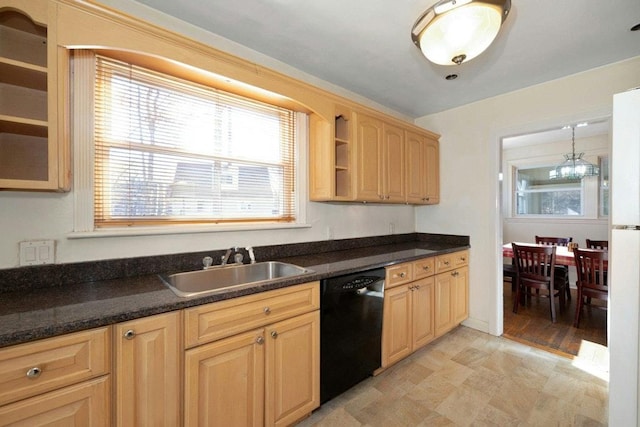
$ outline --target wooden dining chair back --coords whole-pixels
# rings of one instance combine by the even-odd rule
[[[586,239],[586,248],[591,249],[605,250],[606,252],[608,249],[608,240],[596,240]]]
[[[578,279],[576,283],[577,287],[577,296],[576,311],[574,321],[574,327],[578,328],[581,315],[584,305],[589,304],[592,298],[608,301],[607,266],[607,262],[606,251],[597,249],[578,249],[574,249],[574,254]],[[595,307],[591,304],[590,307]]]
[[[565,238],[563,237],[545,237],[536,235],[535,240],[536,244],[544,245],[567,246],[572,242],[572,237]]]
[[[569,275],[569,271],[568,266],[560,265],[555,267],[555,279],[556,285],[564,284],[563,285],[566,291],[566,299],[571,300],[570,286]],[[568,244],[572,242],[572,237],[545,237],[536,235],[535,240],[536,244],[548,245],[563,246],[568,246]]]
[[[555,283],[554,271],[556,258],[556,247],[553,245],[524,245],[512,243],[513,252],[517,271],[517,279],[516,293],[514,301],[513,312],[517,314],[519,305],[524,303],[526,298],[530,298],[530,289],[543,290],[547,292],[546,296],[549,298],[550,306],[550,313],[552,322],[556,323],[555,297],[559,297],[560,305],[560,310],[564,310],[565,302],[565,294],[564,283],[557,287]]]

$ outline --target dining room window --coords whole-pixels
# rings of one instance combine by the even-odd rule
[[[514,209],[517,216],[531,215],[540,216],[582,216],[584,211],[584,187],[581,179],[549,179],[549,172],[556,166],[537,166],[516,168],[515,175],[514,198]]]
[[[296,111],[234,94],[100,55],[95,55],[94,107],[94,224],[96,228],[115,226],[166,225],[174,224],[295,222],[296,218]]]

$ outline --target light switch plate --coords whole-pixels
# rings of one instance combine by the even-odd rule
[[[20,249],[19,254],[20,262],[20,266],[38,265],[47,264],[53,264],[55,261],[55,240],[39,240],[37,241],[26,241],[20,242]]]

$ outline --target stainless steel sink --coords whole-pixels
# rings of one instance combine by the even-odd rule
[[[280,262],[270,261],[251,264],[234,264],[195,271],[179,273],[168,275],[159,275],[163,282],[177,295],[181,297],[187,297],[212,293],[219,291],[251,286],[275,281],[279,279],[298,276],[313,273],[313,271],[296,265]]]

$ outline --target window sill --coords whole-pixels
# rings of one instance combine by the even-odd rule
[[[548,223],[550,222],[568,224],[597,224],[608,225],[608,218],[600,218],[574,217],[544,216],[546,217],[534,216],[521,216],[517,217],[506,217],[502,219],[506,223]]]
[[[271,224],[246,224],[242,225],[236,224],[214,225],[176,225],[159,227],[111,228],[82,232],[72,232],[67,235],[67,239],[103,238],[104,237],[120,237],[143,236],[165,235],[224,232],[251,231],[278,229],[287,229],[310,228],[311,224],[301,223],[291,224],[273,223]]]

